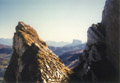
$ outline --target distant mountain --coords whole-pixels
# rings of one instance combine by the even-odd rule
[[[50,41],[46,41],[47,45],[50,46],[57,47],[70,46],[74,46],[82,44],[82,41],[80,40],[74,39],[72,43],[62,41],[60,42]],[[12,39],[8,38],[0,38],[0,44],[12,46]]]
[[[51,49],[57,56],[59,56],[66,52],[70,51],[74,51],[84,49],[86,44],[85,43],[78,45],[74,46],[70,46],[58,47],[48,46],[50,50]]]
[[[12,51],[12,47],[10,46],[5,45],[1,44],[0,45],[0,54],[10,54]]]
[[[59,42],[51,41],[46,41],[47,45],[50,46],[58,47],[62,47],[71,43],[68,42],[64,42],[64,41]],[[12,39],[4,38],[0,38],[0,44],[2,44],[12,46]]]
[[[78,65],[79,61],[80,60],[78,60],[80,55],[82,55],[83,50],[77,50],[75,51],[70,51],[63,54],[59,56],[59,57],[65,65],[69,68],[73,68]]]
[[[12,39],[2,38],[0,38],[0,44],[12,46]]]
[[[0,44],[0,49],[3,48],[11,48],[11,46]]]
[[[82,43],[82,41],[81,40],[73,39],[72,43],[64,46],[75,46],[83,44]]]
[[[62,47],[57,47],[49,46],[49,50],[50,48],[58,57],[59,55],[59,57],[65,65],[69,68],[73,68],[78,65],[79,61],[79,59],[78,61],[79,57],[82,53],[84,49],[86,44],[85,43],[81,44],[83,43],[79,40],[72,40],[74,41],[70,44]]]
[[[51,41],[46,41],[46,43],[50,46],[58,47],[62,47],[68,44],[71,44],[69,42],[65,42],[63,41],[59,42]]]

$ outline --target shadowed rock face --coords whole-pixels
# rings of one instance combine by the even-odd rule
[[[92,82],[118,82],[119,75],[119,4],[118,6],[119,0],[106,0],[106,4],[103,13],[102,22],[97,24],[93,24],[88,30],[87,35],[87,42],[86,47],[82,55],[80,56],[79,61],[80,61],[79,66],[73,69],[78,77],[83,81]]]
[[[68,82],[69,78],[69,75],[72,74],[72,71],[67,68],[54,53],[50,50],[48,48],[46,44],[43,40],[39,38],[36,32],[33,28],[28,25],[24,24],[23,22],[19,22],[17,26],[16,27],[16,33],[14,34],[13,51],[11,59],[9,64],[6,70],[4,77],[4,82],[32,82],[37,83],[42,82],[46,83],[57,82],[61,83],[66,82],[64,83]]]
[[[106,51],[107,55],[109,55],[108,59],[109,57],[109,59],[115,67],[118,72],[119,70],[119,46],[120,48],[119,43],[120,36],[119,33],[120,33],[119,30],[119,9],[120,11],[119,6],[119,0],[107,0],[106,3],[106,5],[105,5],[102,17],[102,23],[105,27],[106,31],[106,36],[105,40],[107,48]]]
[[[95,25],[95,24],[91,26],[88,30],[88,40],[86,46],[86,47],[82,55],[80,56],[79,61],[80,62],[78,67],[74,68],[74,70],[77,74],[78,72],[78,78],[79,76],[82,81],[95,82],[113,82],[117,81],[117,73],[112,63],[107,58],[106,51],[107,47],[106,49],[105,36],[104,32],[105,33],[104,27],[100,24]]]

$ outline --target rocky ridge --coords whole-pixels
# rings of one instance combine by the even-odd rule
[[[106,49],[105,36],[105,29],[100,23],[96,25],[94,23],[88,30],[88,38],[87,42],[86,47],[83,53],[79,58],[79,66],[78,66],[73,70],[77,73],[79,73],[78,76],[82,81],[89,82],[113,82],[117,80],[117,73],[113,65],[108,59],[106,53],[106,51],[107,47]]]
[[[59,83],[68,82],[69,78],[69,76],[72,72],[71,70],[67,68],[55,54],[50,50],[48,48],[46,44],[43,40],[39,38],[36,32],[33,28],[28,25],[24,24],[23,22],[19,22],[17,26],[16,27],[16,33],[14,35],[13,47],[13,51],[11,59],[4,76],[4,82],[32,82],[37,83],[42,82],[44,83],[59,82]]]

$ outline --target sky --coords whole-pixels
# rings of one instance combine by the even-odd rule
[[[56,41],[61,41],[72,42],[73,39],[78,39],[83,41],[81,42],[86,42],[87,40],[87,31],[90,26],[94,23],[95,24],[99,22],[101,22],[102,16],[102,12],[104,8],[105,2],[105,0],[0,0],[0,38],[13,38],[13,37],[15,30],[15,28],[20,20],[27,24],[33,27],[37,32],[40,38],[41,38],[45,41],[49,40]]]

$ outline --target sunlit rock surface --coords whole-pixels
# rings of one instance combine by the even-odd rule
[[[16,27],[16,31],[14,35],[13,50],[12,56],[9,64],[5,73],[4,78],[4,82],[18,82],[18,83],[22,82],[26,82],[41,83],[39,82],[48,83],[54,82],[57,83],[67,83],[69,79],[69,75],[72,74],[72,71],[66,67],[56,55],[50,50],[48,48],[46,44],[43,40],[39,38],[36,32],[33,28],[28,25],[24,24],[23,22],[19,22],[17,26]]]

